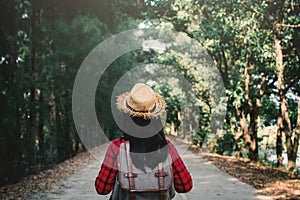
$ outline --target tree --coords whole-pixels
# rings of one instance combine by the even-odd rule
[[[281,132],[283,128],[285,134],[286,140],[286,145],[288,157],[288,166],[289,171],[296,172],[296,166],[295,164],[296,160],[296,156],[298,149],[299,137],[296,133],[294,137],[294,143],[292,140],[292,126],[289,115],[288,110],[288,103],[286,99],[287,89],[286,84],[286,68],[287,64],[284,63],[283,47],[282,46],[283,40],[290,36],[290,34],[288,34],[288,30],[282,30],[284,25],[285,21],[290,22],[291,18],[294,19],[294,1],[290,2],[283,0],[279,2],[275,1],[270,1],[270,6],[276,8],[276,17],[273,23],[274,37],[274,50],[276,54],[276,71],[278,83],[278,93],[280,100],[280,111],[278,119],[278,144],[280,148],[281,136]],[[281,151],[279,150],[276,152],[280,155],[277,155],[279,159],[277,163],[280,163]],[[293,27],[293,25],[288,25],[289,27]],[[299,8],[299,1],[297,6]],[[288,17],[288,19],[284,18]],[[291,12],[288,11],[291,10]]]
[[[1,154],[2,161],[0,167],[1,185],[18,179],[33,172],[47,168],[74,155],[83,149],[73,124],[71,106],[71,92],[76,73],[86,54],[112,32],[120,31],[125,28],[132,28],[135,20],[124,12],[124,7],[128,7],[133,2],[127,2],[119,6],[116,1],[98,1],[94,0],[82,1],[44,1],[28,0],[20,1],[14,0],[10,1],[4,0],[1,4],[1,21],[0,30],[1,36],[0,40],[1,44],[0,57],[1,72],[0,99],[1,105],[0,124],[1,134],[0,138]]]
[[[289,2],[285,1],[280,2],[274,1],[215,1],[192,1],[184,1],[178,0],[170,4],[171,10],[158,9],[155,13],[161,16],[161,20],[171,22],[177,31],[182,31],[186,33],[191,37],[197,39],[208,51],[220,71],[232,104],[227,106],[229,111],[236,110],[236,114],[233,114],[239,121],[250,159],[254,161],[258,161],[258,152],[257,121],[260,114],[261,104],[261,100],[264,95],[276,94],[273,90],[278,80],[279,85],[286,74],[289,74],[291,82],[284,84],[288,84],[287,88],[293,87],[299,78],[297,74],[298,66],[297,60],[298,52],[295,44],[299,35],[289,29],[296,29],[299,27],[293,22],[298,22],[297,15],[299,3],[294,1]],[[281,57],[278,44],[283,44],[284,41],[286,56],[286,60],[290,60],[292,67],[279,70]],[[284,27],[286,30],[278,35],[278,27]],[[153,3],[153,8],[160,8],[158,3]],[[288,115],[285,114],[284,120],[288,124]],[[287,24],[280,25],[284,17]],[[286,93],[281,95],[284,100]],[[283,100],[282,107],[286,107]],[[282,93],[288,91],[284,88]],[[278,148],[280,148],[280,142],[278,142]],[[233,104],[235,109],[230,108]],[[279,134],[278,138],[282,138]],[[280,117],[278,121],[280,124]]]

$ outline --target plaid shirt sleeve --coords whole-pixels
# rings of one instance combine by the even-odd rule
[[[170,154],[172,158],[173,161],[172,168],[174,180],[174,184],[176,192],[181,193],[186,193],[190,191],[192,189],[193,185],[192,179],[190,174],[182,160],[177,151],[174,145],[168,140],[167,141],[170,147]]]
[[[119,138],[117,139],[112,141],[108,148],[107,149],[105,157],[101,166],[101,168],[97,177],[95,181],[95,187],[98,194],[105,195],[109,193],[113,188],[115,183],[116,177],[118,171],[117,162],[117,157],[119,150],[121,140]]]

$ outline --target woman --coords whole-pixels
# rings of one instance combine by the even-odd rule
[[[179,193],[184,193],[189,192],[192,188],[192,180],[190,174],[187,169],[174,146],[169,140],[165,138],[160,117],[164,113],[165,103],[162,97],[156,93],[148,86],[142,83],[138,83],[130,91],[119,96],[117,100],[117,107],[123,114],[123,125],[122,129],[124,132],[123,136],[112,141],[108,148],[99,173],[95,182],[95,188],[99,194],[104,195],[109,193],[113,190],[111,199],[125,199],[122,192],[126,185],[125,181],[128,181],[128,199],[139,199],[139,187],[148,187],[150,180],[154,176],[158,179],[158,194],[152,194],[159,196],[158,199],[170,199],[175,196],[170,192],[159,192],[163,189],[171,191],[170,186],[165,186],[170,179],[172,182],[172,187]],[[128,171],[123,173],[120,167],[122,160],[122,149],[124,149],[124,157],[127,163],[125,171]],[[149,176],[145,179],[149,181],[139,182],[139,176]],[[168,176],[168,161],[169,165],[171,176]],[[142,199],[154,199],[149,196]],[[166,168],[158,168],[163,165]],[[131,153],[126,154],[127,150]],[[123,185],[122,189],[118,188]],[[129,163],[132,162],[132,167]],[[153,175],[148,175],[154,172]]]

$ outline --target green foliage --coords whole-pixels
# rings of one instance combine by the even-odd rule
[[[229,133],[226,133],[221,137],[217,139],[217,144],[214,148],[215,152],[222,155],[232,155],[232,154],[236,149],[236,142],[233,134]]]
[[[205,130],[199,128],[199,129],[196,134],[192,136],[192,143],[195,145],[200,145],[198,146],[202,147],[204,141],[206,136],[207,136],[207,130],[203,129]]]
[[[85,57],[94,47],[113,32],[120,31],[137,27],[138,20],[124,12],[124,8],[129,6],[129,1],[119,6],[116,2],[91,0],[83,1],[26,1],[7,1],[1,2],[1,22],[0,31],[1,35],[0,66],[0,107],[1,111],[0,118],[0,143],[1,150],[0,185],[14,181],[21,177],[49,167],[74,155],[83,149],[74,126],[72,116],[72,89],[77,70]],[[111,131],[112,127],[109,123],[106,131]],[[132,58],[128,57],[123,60],[129,60]],[[102,96],[107,97],[107,92]]]
[[[274,115],[274,113],[278,113],[279,108],[278,107],[275,102],[271,99],[273,97],[268,97],[266,96],[262,98],[262,107],[265,109],[262,109],[261,114],[260,116],[266,126],[272,125],[276,124],[277,119],[277,115]]]
[[[276,29],[279,26],[278,21],[279,13],[283,11],[284,24],[282,28],[280,38],[284,53],[284,64],[287,65],[285,74],[288,86],[298,95],[299,75],[299,53],[298,55],[299,48],[295,46],[299,38],[299,33],[298,28],[292,28],[288,25],[298,23],[299,4],[294,2],[284,1],[283,10],[280,9],[281,4],[274,1],[234,1],[230,0],[222,1],[214,0],[197,2],[178,0],[173,2],[171,7],[174,12],[170,15],[165,16],[174,26],[176,30],[185,32],[190,36],[198,40],[208,51],[219,70],[223,78],[229,100],[227,111],[232,112],[231,116],[239,119],[236,114],[238,110],[242,111],[246,119],[255,112],[262,115],[267,124],[277,118],[277,114],[274,114],[277,93],[275,89],[276,75],[275,67],[276,57],[273,40]],[[258,115],[256,119],[252,118],[246,123],[255,123],[258,119]],[[251,138],[257,134],[257,130],[252,130]],[[270,96],[272,94],[272,98],[264,98],[263,94]],[[249,83],[244,82],[249,74]],[[262,105],[257,104],[262,97]],[[266,79],[265,83],[262,81],[264,76]]]
[[[289,116],[291,120],[291,123],[293,127],[292,128],[294,129],[297,123],[297,119],[298,115],[297,116],[298,107],[298,103],[299,99],[298,102],[296,99],[292,98],[288,98],[289,112]]]
[[[162,85],[159,89],[161,94],[164,98],[168,107],[166,108],[167,116],[166,122],[170,124],[172,123],[178,125],[179,125],[178,116],[178,112],[180,112],[180,107],[179,96],[173,94],[171,89],[170,86],[166,85]],[[178,128],[177,126],[176,128]]]

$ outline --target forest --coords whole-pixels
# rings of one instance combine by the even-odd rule
[[[120,78],[135,66],[146,63],[156,63],[160,66],[171,66],[171,70],[182,75],[192,89],[188,92],[173,92],[174,86],[168,79],[152,86],[165,98],[167,104],[166,133],[208,148],[220,154],[248,158],[253,162],[258,162],[278,168],[283,168],[295,174],[300,172],[300,152],[299,148],[300,124],[300,0],[156,0],[38,0],[1,0],[0,17],[0,135],[0,186],[18,181],[23,177],[49,168],[87,149],[79,138],[74,122],[72,111],[72,93],[76,74],[85,58],[98,44],[114,35],[143,26],[154,28],[161,27],[186,36],[199,43],[207,52],[221,77],[227,102],[222,130],[217,130],[212,127],[213,104],[208,86],[205,87],[205,80],[187,59],[183,52],[146,50],[133,51],[117,58],[107,69],[98,83],[95,104],[97,114],[101,127],[108,138],[113,139],[119,136],[121,132],[114,120],[111,108],[111,98],[115,86]],[[183,127],[184,115],[181,102],[190,97],[194,95],[193,105],[199,112],[188,111],[197,119],[195,132],[191,126]],[[267,159],[274,155],[274,160]]]

